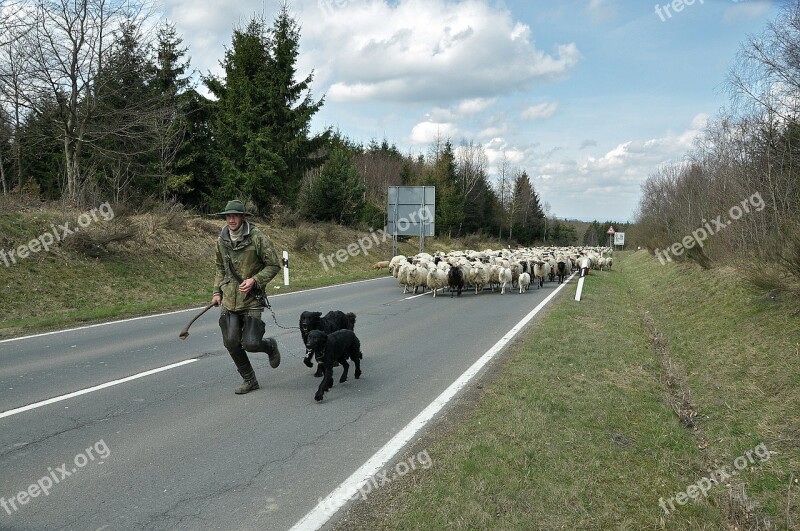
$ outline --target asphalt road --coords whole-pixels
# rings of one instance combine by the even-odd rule
[[[264,353],[250,354],[262,389],[238,397],[232,391],[241,381],[220,339],[215,308],[195,322],[185,342],[177,335],[197,309],[0,342],[0,530],[79,529],[168,529],[283,530],[291,528],[415,417],[557,286],[554,282],[525,293],[465,293],[459,298],[403,295],[393,277],[270,297],[279,324],[293,328],[303,310],[356,312],[356,328],[364,355],[361,379],[338,384],[339,369],[334,373],[335,384],[320,404],[312,398],[319,382],[302,363],[303,348],[299,331],[278,329],[266,311],[267,334],[276,336],[283,355],[281,366],[271,370]],[[20,408],[180,362],[186,364],[30,409]]]

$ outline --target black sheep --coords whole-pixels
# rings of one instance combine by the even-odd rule
[[[454,266],[449,269],[448,276],[448,284],[451,294],[451,298],[453,295],[453,288],[457,289],[457,295],[460,296],[464,285],[464,273],[462,269],[458,266]]]
[[[566,263],[560,260],[557,264],[557,268],[558,284],[562,284],[567,273]]]

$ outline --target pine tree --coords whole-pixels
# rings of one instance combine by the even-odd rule
[[[220,197],[250,197],[259,207],[268,207],[275,199],[290,204],[294,202],[305,171],[321,163],[314,156],[328,140],[329,132],[309,138],[310,120],[323,104],[312,100],[309,89],[313,74],[298,82],[294,81],[299,42],[299,28],[284,5],[270,30],[262,19],[254,18],[244,30],[235,30],[231,49],[227,50],[222,65],[225,71],[225,79],[205,78],[205,84],[217,99],[214,111],[213,128],[216,150],[221,166]]]
[[[39,112],[32,112],[27,115],[16,134],[20,147],[20,163],[21,174],[35,181],[43,199],[57,199],[62,195],[59,186],[59,175],[63,175],[64,155],[63,141],[59,137],[59,130],[56,124],[59,113],[58,102],[42,99],[35,104]],[[22,187],[27,186],[27,182],[15,182],[16,186]]]
[[[322,162],[316,155],[330,139],[330,131],[310,137],[310,123],[313,117],[321,108],[324,102],[324,97],[315,102],[312,98],[310,87],[313,80],[313,72],[300,81],[295,82],[300,33],[299,26],[284,4],[273,24],[271,32],[272,44],[268,60],[268,94],[270,98],[268,109],[269,114],[270,138],[273,148],[285,165],[279,197],[283,200],[292,203],[296,198],[304,172]]]
[[[363,203],[365,187],[352,160],[352,155],[346,147],[337,143],[332,148],[318,178],[312,183],[305,206],[306,210],[305,215],[313,220],[332,221],[342,224],[352,224],[358,219]]]
[[[460,190],[456,170],[455,156],[452,144],[449,139],[436,145],[433,150],[434,162],[427,183],[436,186],[436,219],[437,233],[442,234],[457,235],[461,227],[464,217],[464,197]]]
[[[276,174],[283,168],[275,167],[276,157],[265,149],[267,142],[265,138],[269,132],[266,118],[268,103],[266,87],[268,80],[267,68],[269,43],[266,35],[263,21],[254,18],[244,30],[234,30],[231,49],[226,50],[222,65],[225,71],[224,79],[209,77],[204,79],[205,84],[217,100],[213,105],[212,129],[215,157],[219,162],[221,172],[217,189],[218,201],[233,197],[250,198],[265,208],[277,192],[279,181]]]
[[[527,172],[523,170],[514,177],[513,188],[513,198],[511,202],[512,222],[512,229],[511,233],[518,242],[525,244],[530,244],[543,237],[542,230],[544,215],[539,202],[539,198],[531,183]]]
[[[188,76],[189,60],[183,60],[188,48],[182,46],[182,39],[177,35],[174,24],[165,21],[158,29],[155,71],[151,84],[151,88],[160,103],[160,111],[154,118],[154,135],[156,155],[153,171],[159,176],[162,201],[166,201],[171,196],[185,194],[192,190],[194,175],[188,162],[197,155],[192,152],[193,143],[188,142],[190,133],[190,120],[187,115],[195,93],[187,91],[191,88],[191,82]],[[180,171],[178,167],[191,171]]]

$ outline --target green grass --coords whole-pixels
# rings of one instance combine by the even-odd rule
[[[429,470],[418,470],[372,495],[367,502],[355,506],[338,528],[399,529],[720,529],[788,529],[800,523],[797,477],[800,435],[797,424],[800,322],[791,305],[762,299],[741,287],[741,280],[730,270],[703,271],[689,266],[662,267],[644,252],[618,257],[612,272],[593,272],[587,280],[583,302],[574,302],[574,284],[513,348],[465,419],[434,429],[436,435],[417,442],[418,447],[425,445],[434,464]],[[773,453],[768,461],[748,466],[728,486],[718,486],[709,494],[667,513],[659,506],[660,498],[668,499],[763,442]],[[693,430],[685,427],[671,407],[676,397],[688,397],[698,413]],[[650,342],[652,332],[662,333],[676,388],[667,388],[668,374]],[[741,488],[746,492],[748,504],[741,504]]]

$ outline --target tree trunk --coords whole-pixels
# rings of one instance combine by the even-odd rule
[[[0,150],[0,184],[2,184],[2,191],[3,195],[7,195],[8,191],[4,167],[4,162],[2,154],[2,150]]]

